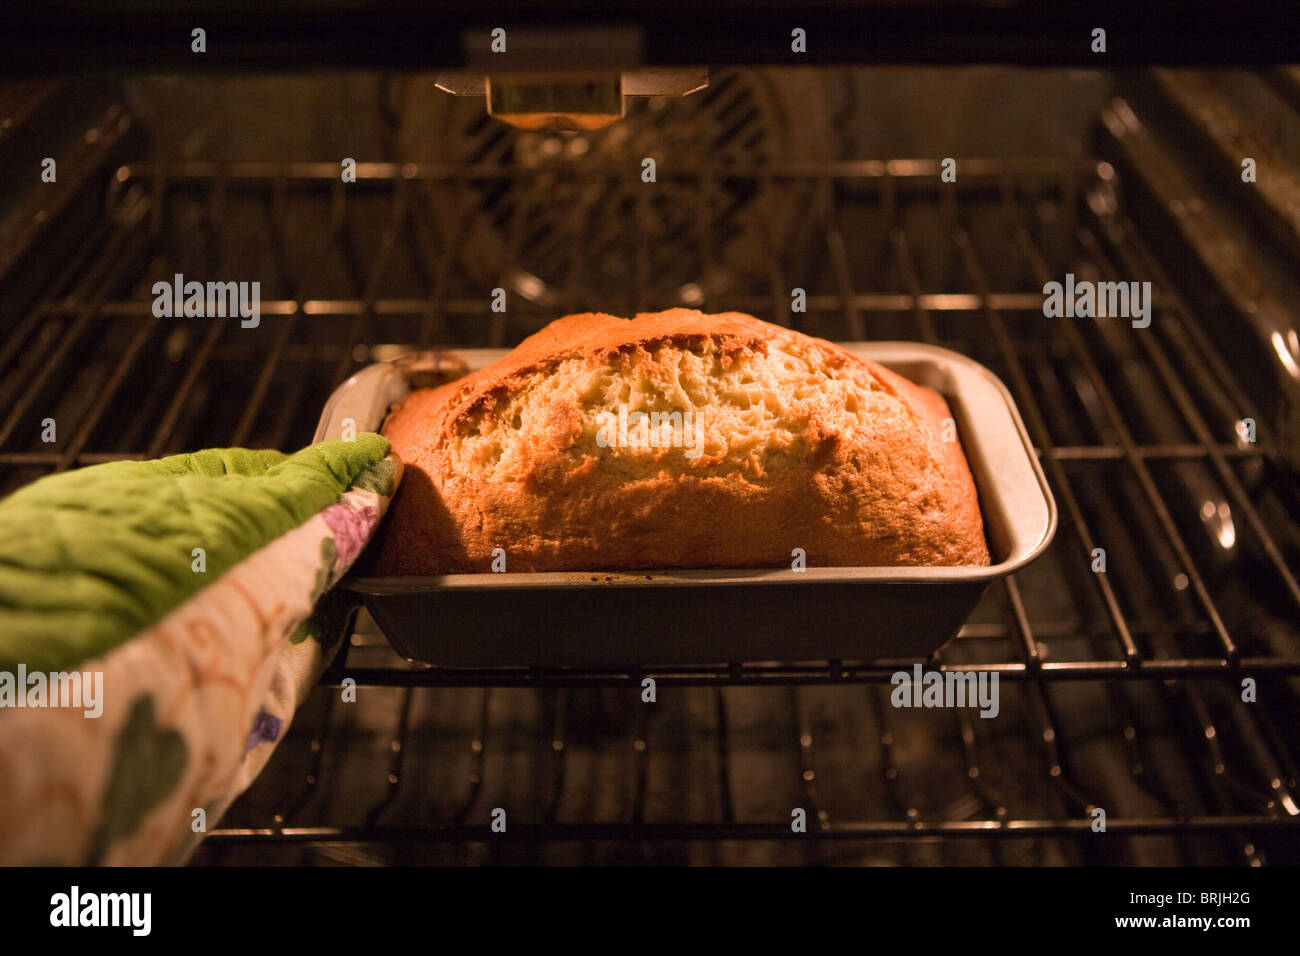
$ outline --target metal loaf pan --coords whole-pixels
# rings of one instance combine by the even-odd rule
[[[986,368],[955,352],[915,342],[842,343],[846,349],[942,393],[949,403],[977,487],[993,564],[986,567],[809,567],[806,571],[717,569],[634,572],[483,573],[411,578],[348,578],[341,584],[368,610],[397,651],[412,660],[447,667],[571,666],[580,667],[927,658],[955,635],[990,583],[1028,564],[1048,546],[1056,527],[1056,507],[1016,408],[1005,386]],[[505,350],[458,350],[454,353],[425,353],[367,367],[340,386],[325,407],[315,440],[340,436],[346,417],[360,430],[378,430],[391,404],[419,385],[431,364],[473,371],[500,358]]]

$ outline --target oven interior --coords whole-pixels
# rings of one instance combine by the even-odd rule
[[[299,447],[310,441],[325,398],[356,369],[421,348],[509,347],[557,316],[589,309],[625,315],[677,305],[745,312],[832,340],[923,340],[983,362],[1011,388],[1061,512],[1055,544],[1038,562],[989,589],[975,614],[931,664],[999,673],[1001,714],[891,707],[889,676],[912,661],[721,662],[709,667],[456,670],[408,664],[364,615],[261,776],[197,850],[195,864],[571,863],[1234,864],[1300,863],[1297,782],[1300,656],[1296,455],[1294,304],[1300,301],[1300,81],[1296,70],[1115,72],[976,68],[714,69],[707,88],[690,96],[631,100],[624,120],[592,133],[520,132],[484,115],[482,99],[443,94],[429,74],[326,73],[295,76],[21,80],[0,85],[0,155],[34,164],[62,136],[58,184],[0,197],[0,494],[67,467],[216,446]],[[153,317],[150,287],[177,272],[262,282],[261,323]],[[1151,281],[1152,323],[1045,317],[1042,286],[1067,274],[1096,281]],[[75,422],[72,438],[50,452],[33,421]],[[1268,176],[1243,184],[1239,156],[1254,155]],[[494,807],[508,811],[507,835],[488,828]],[[791,832],[791,809],[807,810],[808,833]],[[341,181],[341,158],[356,159],[356,183]],[[507,312],[491,311],[492,289],[506,290]],[[657,701],[642,702],[643,678],[656,679]],[[355,680],[357,703],[341,702],[339,687]],[[545,621],[501,621],[502,629],[546,627]],[[791,311],[793,289],[806,291],[806,312]]]

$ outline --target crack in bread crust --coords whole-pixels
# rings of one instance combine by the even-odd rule
[[[597,314],[574,315],[553,322],[502,359],[456,383],[414,392],[393,409],[382,431],[408,469],[373,558],[372,573],[394,576],[489,571],[494,548],[506,550],[508,571],[790,566],[793,549],[804,549],[809,566],[987,565],[989,558],[973,482],[959,443],[943,440],[943,420],[950,415],[942,397],[834,345],[739,313],[712,315],[677,308],[628,320]]]

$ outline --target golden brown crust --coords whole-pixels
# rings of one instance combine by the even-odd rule
[[[959,442],[943,439],[948,407],[941,396],[834,345],[735,312],[712,315],[677,308],[628,320],[600,314],[573,315],[553,322],[499,361],[450,385],[413,392],[393,409],[382,430],[407,470],[381,535],[371,573],[393,576],[489,571],[495,548],[505,549],[508,571],[790,566],[794,549],[803,548],[809,566],[987,565],[989,560],[975,489]],[[692,409],[701,425],[694,457],[678,447],[606,447],[596,441],[602,414],[615,411],[618,397],[643,409]]]

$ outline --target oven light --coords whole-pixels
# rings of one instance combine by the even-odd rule
[[[1300,380],[1300,366],[1297,362],[1297,357],[1300,353],[1300,343],[1297,339],[1297,332],[1293,329],[1288,332],[1289,343],[1283,336],[1281,332],[1275,331],[1271,334],[1271,340],[1274,348],[1287,372],[1295,379]]]
[[[1204,523],[1210,527],[1211,533],[1223,550],[1229,550],[1235,546],[1235,525],[1232,518],[1230,505],[1225,501],[1215,502],[1211,500],[1205,500],[1201,508],[1201,517]]]
[[[521,269],[515,272],[511,280],[511,284],[517,293],[530,301],[539,301],[549,292],[544,281],[535,275]]]

